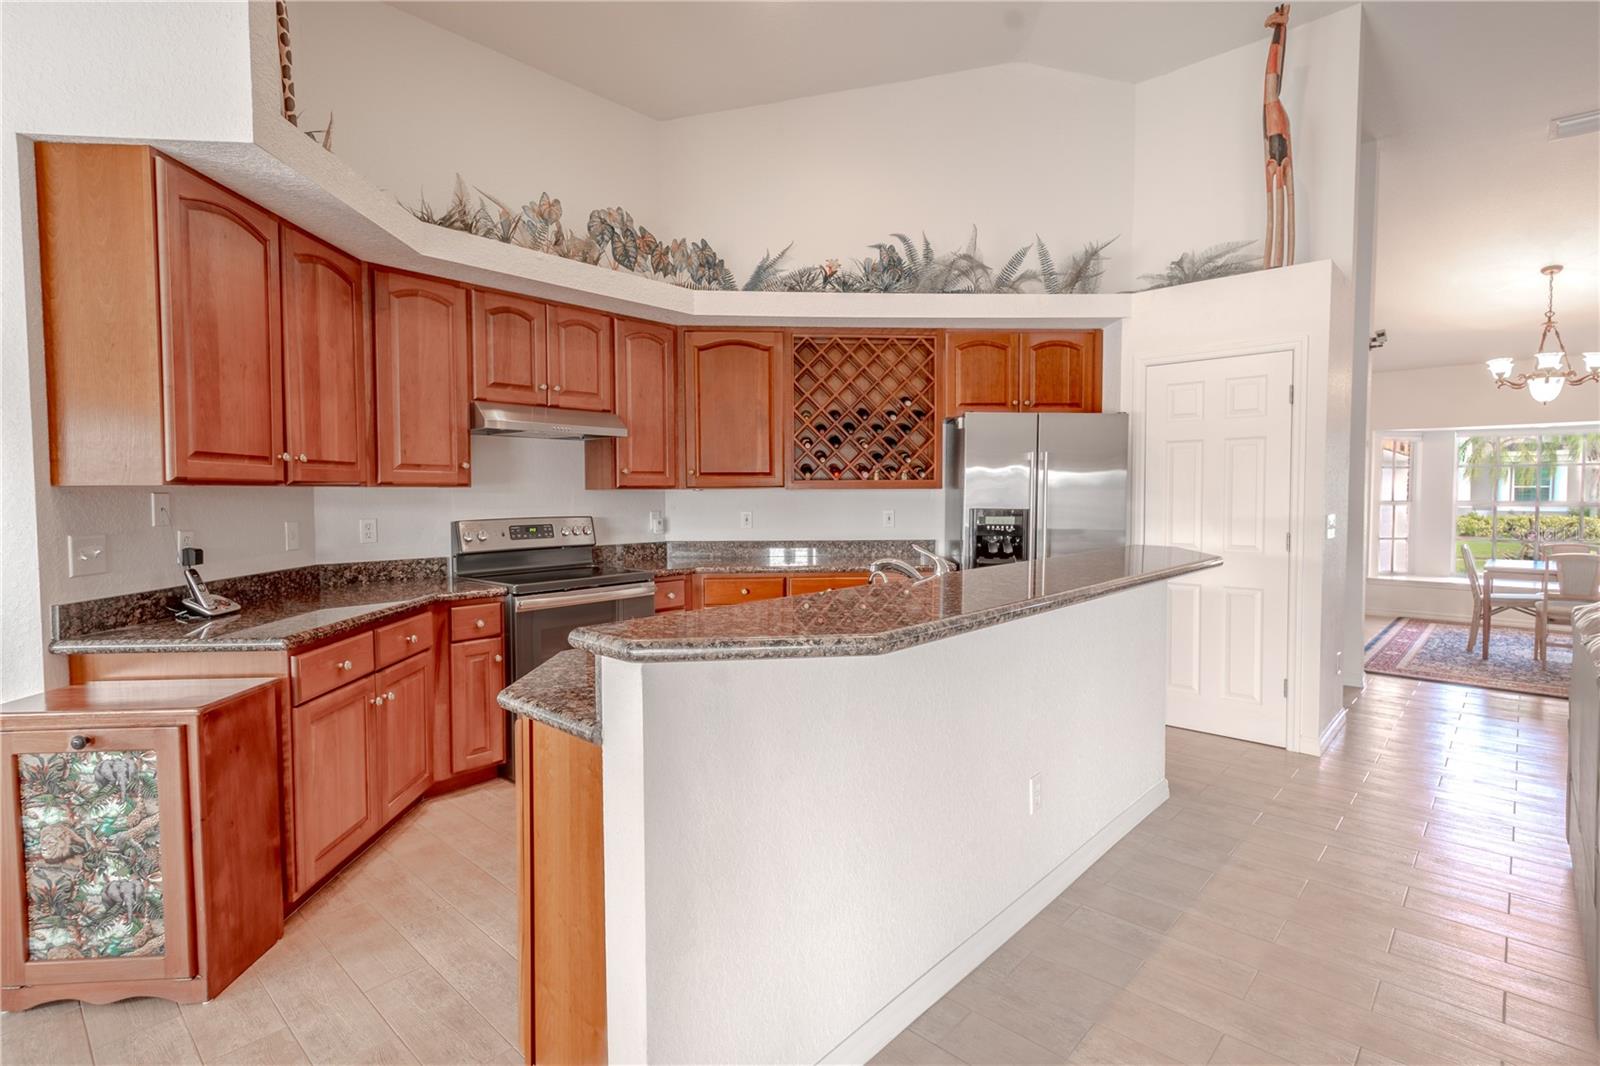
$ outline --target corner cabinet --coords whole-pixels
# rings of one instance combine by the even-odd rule
[[[684,488],[740,487],[776,487],[785,484],[784,446],[789,384],[789,358],[783,332],[778,331],[685,331],[683,348],[684,378],[685,469]]]
[[[674,488],[680,485],[678,459],[678,388],[675,332],[668,326],[619,318],[615,323],[615,398],[617,415],[628,428],[628,436],[586,441],[586,486],[591,489],[630,488]]]
[[[379,484],[453,486],[470,484],[469,433],[469,304],[467,290],[451,283],[375,268],[372,273],[376,393],[377,479]]]
[[[971,412],[1092,413],[1101,411],[1101,334],[1100,330],[1009,333],[952,331],[946,335],[946,393],[949,417]]]
[[[167,414],[165,419],[167,480],[190,482],[272,483],[284,481],[279,227],[276,218],[200,176],[161,157],[155,159],[163,377]]]

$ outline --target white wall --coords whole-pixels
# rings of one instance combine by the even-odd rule
[[[65,664],[45,656],[47,604],[94,594],[84,589],[167,585],[175,578],[175,549],[140,531],[137,489],[85,497],[49,487],[32,145],[29,136],[250,141],[251,94],[248,13],[242,4],[0,4],[0,203],[0,423],[5,475],[0,481],[0,601],[0,700],[65,681]],[[174,507],[195,530],[216,530],[208,555],[220,571],[249,566],[270,554],[266,532],[260,540],[237,521],[244,506],[282,542],[281,520],[305,517],[305,493],[175,492]],[[66,533],[99,532],[111,535],[113,574],[104,579],[66,578]]]
[[[593,515],[597,541],[607,543],[660,540],[648,532],[648,511],[663,510],[663,493],[649,490],[589,491],[584,488],[582,442],[509,438],[472,437],[473,486],[466,488],[333,487],[314,489],[318,562],[331,562],[448,555],[450,551],[448,525],[452,520],[540,515]],[[378,542],[359,544],[356,524],[362,518],[378,519]]]
[[[975,223],[987,261],[997,269],[1014,250],[1042,235],[1058,265],[1087,241],[1121,236],[1111,248],[1104,292],[1128,288],[1132,225],[1133,88],[1130,84],[1024,64],[1011,64],[675,120],[662,125],[661,194],[676,233],[708,235],[741,282],[763,254],[795,242],[789,263],[799,266],[834,257],[847,261],[872,254],[866,245],[901,231],[919,242],[924,230],[938,252],[961,246]]]
[[[1139,294],[1124,337],[1123,395],[1128,397],[1135,456],[1143,429],[1142,391],[1134,387],[1149,360],[1246,350],[1294,350],[1303,354],[1303,367],[1296,367],[1296,468],[1302,491],[1290,514],[1295,549],[1291,607],[1293,624],[1290,742],[1292,750],[1317,753],[1321,734],[1343,706],[1338,660],[1343,649],[1349,498],[1352,297],[1348,283],[1327,260]],[[1324,536],[1327,515],[1336,516],[1336,536]],[[1137,461],[1133,473],[1136,485],[1143,479]]]
[[[1525,391],[1498,388],[1482,362],[1463,365],[1376,372],[1372,375],[1371,424],[1373,431],[1386,430],[1537,425],[1595,421],[1600,415],[1600,397],[1591,386],[1565,389],[1553,404],[1539,405]],[[1374,353],[1374,363],[1382,365],[1382,349]]]
[[[750,489],[746,490],[680,490],[665,493],[669,540],[858,539],[911,539],[940,537],[943,530],[942,496],[939,490],[813,490]],[[741,511],[752,512],[753,528],[746,530],[739,525]],[[894,527],[883,525],[883,510],[894,510]]]
[[[1234,240],[1254,239],[1258,255],[1266,223],[1261,111],[1267,45],[1262,40],[1137,84],[1135,91],[1135,128],[1132,266],[1135,273],[1159,273],[1182,252]],[[1353,6],[1302,25],[1291,21],[1282,99],[1290,118],[1295,168],[1297,263],[1331,258],[1348,278],[1353,273],[1360,74],[1361,6]]]
[[[644,665],[601,659],[609,1052],[617,1062],[864,1062],[1070,883],[1086,866],[1164,798],[1164,682],[1159,670],[1127,671],[1117,663],[1160,661],[1165,649],[1164,589],[1151,585],[883,656]],[[1041,808],[1028,814],[1028,778],[1040,774]]]
[[[435,210],[443,210],[457,174],[515,208],[545,192],[562,200],[564,225],[582,235],[591,209],[621,205],[658,235],[665,233],[655,169],[659,123],[382,3],[335,1],[289,5],[301,129],[320,129],[334,112],[334,152],[359,172],[412,207],[424,191]],[[597,63],[605,61],[601,41],[551,41],[550,48],[594,49]]]

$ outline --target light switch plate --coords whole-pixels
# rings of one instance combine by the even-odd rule
[[[154,492],[150,494],[151,514],[151,527],[165,527],[171,525],[171,498],[169,493],[159,492]]]
[[[107,537],[102,534],[68,536],[69,570],[69,577],[77,577],[105,573],[108,568],[108,554]]]
[[[284,521],[284,539],[286,551],[296,551],[300,548],[299,526],[297,521]]]
[[[654,535],[660,535],[665,533],[666,529],[666,521],[664,512],[660,511],[650,511],[648,515],[648,524],[649,532]]]
[[[753,512],[749,511],[741,511],[739,514],[739,524],[741,529],[748,530],[753,528]]]
[[[884,509],[882,512],[882,524],[884,528],[893,528],[895,524],[895,512],[891,509]]]

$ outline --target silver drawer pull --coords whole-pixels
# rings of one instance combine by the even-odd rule
[[[347,659],[336,664],[336,668],[341,670],[348,671],[353,669],[353,662]]]
[[[676,592],[668,592],[666,598],[669,600],[675,600],[677,596]]]
[[[481,618],[476,620],[474,624],[476,629],[482,629],[486,627],[486,620]]]
[[[417,634],[410,634],[405,637],[406,642],[409,644],[416,644],[419,638]]]

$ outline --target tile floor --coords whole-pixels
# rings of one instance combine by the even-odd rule
[[[284,938],[213,1002],[180,1006],[151,998],[101,1006],[60,1003],[0,1016],[0,1057],[6,1066],[29,1064],[237,1063],[518,1063],[516,892],[514,787],[498,781],[422,803],[288,920]]]
[[[1566,708],[1564,702],[1374,676],[1323,761],[1195,733],[1169,730],[1168,771],[1173,796],[1019,934],[883,1050],[880,1063],[1188,1063],[1593,1062],[1600,1058],[1578,946],[1563,828]],[[289,921],[285,939],[213,1003],[180,1008],[148,998],[109,1006],[51,1005],[0,1019],[4,1063],[360,1063],[517,1061],[512,789],[499,782],[424,803]]]
[[[1173,796],[1019,933],[884,1049],[879,1063],[1514,1063],[1600,1061],[1577,931],[1564,826],[1566,702],[1386,677],[1371,677],[1343,732],[1322,760],[1196,733],[1168,730],[1168,773]]]

